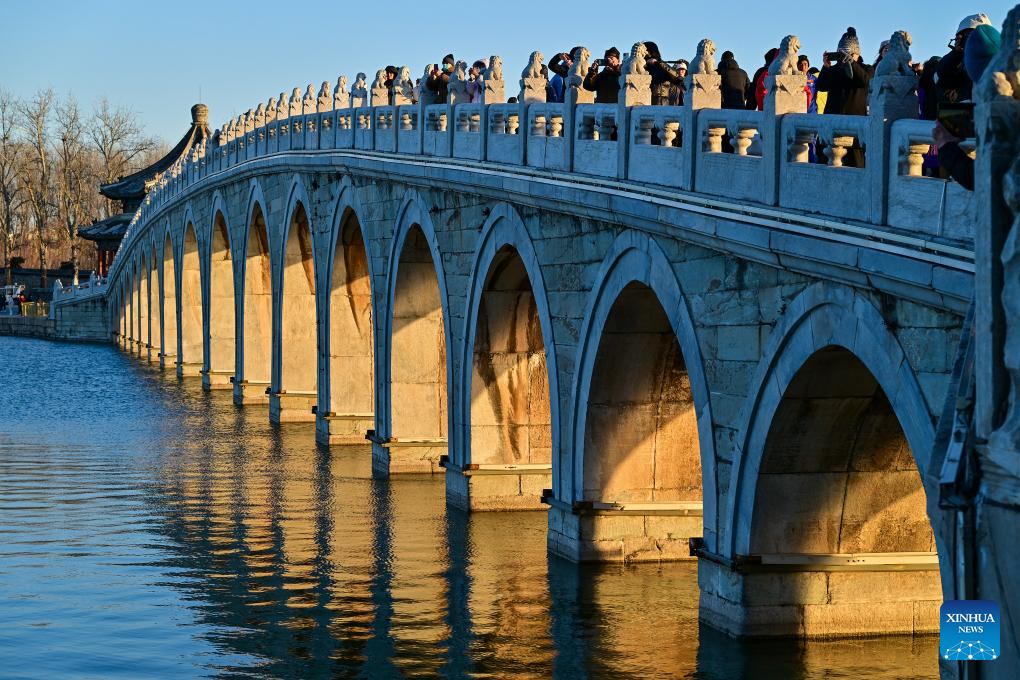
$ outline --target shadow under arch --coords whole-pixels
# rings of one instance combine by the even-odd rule
[[[317,400],[318,370],[316,279],[316,268],[313,230],[309,212],[311,206],[301,177],[296,174],[291,183],[280,245],[273,306],[276,317],[273,324],[274,386],[270,394],[270,420],[275,423],[290,422],[313,422],[315,417],[311,410]]]
[[[712,541],[716,502],[715,460],[710,398],[699,343],[683,292],[666,255],[649,235],[628,230],[617,237],[603,261],[585,311],[572,386],[572,416],[564,456],[553,465],[561,471],[550,518],[550,549],[573,560],[608,561],[668,560],[689,558],[688,539],[704,532],[706,540]],[[612,515],[618,511],[625,514],[634,534],[607,541],[597,537],[600,523],[616,520]],[[590,487],[609,481],[614,498],[602,497],[600,489]],[[623,398],[613,395],[613,384],[634,394]],[[645,514],[661,518],[637,528]],[[640,378],[628,368],[630,360],[638,361]],[[613,352],[626,352],[627,362],[608,356]],[[581,514],[581,521],[567,520],[566,514]],[[626,304],[633,304],[638,314],[627,314]]]
[[[327,365],[320,375],[317,426],[317,440],[323,443],[364,445],[366,432],[375,426],[375,326],[376,314],[373,284],[376,280],[373,261],[369,254],[361,216],[364,212],[350,177],[346,175],[341,180],[330,218],[329,257],[324,259],[322,288],[326,293],[320,299],[320,346]]]
[[[163,352],[163,338],[161,301],[162,301],[158,267],[159,263],[157,246],[155,241],[151,241],[148,245],[144,247],[149,279],[149,292],[150,342],[151,347],[149,358],[150,362],[159,360],[159,355]]]
[[[206,258],[208,262],[207,313],[205,318],[207,325],[205,336],[208,342],[206,349],[208,363],[202,384],[208,389],[230,389],[230,377],[235,376],[235,360],[236,356],[235,339],[236,318],[234,261],[229,217],[221,194],[217,191],[214,195],[212,213]]]
[[[453,366],[448,356],[452,343],[446,278],[435,230],[427,204],[415,190],[409,189],[405,194],[395,222],[395,228],[389,251],[385,309],[380,330],[382,351],[376,355],[376,434],[373,443],[373,468],[380,475],[401,471],[414,472],[435,472],[440,456],[446,453],[453,411],[450,387],[453,383]],[[415,446],[416,450],[404,451],[391,440],[396,437],[413,438],[431,446]],[[402,284],[413,287],[423,295],[417,304],[411,295],[397,295]],[[419,344],[429,348],[435,357],[426,364],[420,362]],[[401,346],[394,352],[395,336]],[[426,402],[421,399],[427,393],[432,395]],[[412,395],[416,384],[419,396]],[[404,361],[403,365],[395,366],[395,361]],[[411,362],[419,362],[417,369]]]
[[[266,204],[260,183],[255,179],[251,179],[249,186],[242,246],[244,250],[238,262],[240,285],[238,292],[238,329],[236,346],[234,398],[236,404],[269,403],[265,391],[270,384],[272,373],[272,319],[273,315],[271,250],[265,210]]]
[[[549,486],[552,478],[552,459],[558,447],[560,432],[558,372],[548,299],[540,264],[525,223],[509,203],[496,204],[482,228],[471,271],[455,404],[458,408],[456,443],[452,450],[448,475],[455,475],[467,465],[533,465],[519,476],[518,494],[508,496],[503,482],[498,493],[485,491],[485,479],[476,475],[456,485],[452,479],[448,487],[455,496],[457,485],[465,488],[456,502],[472,509],[544,508],[540,503],[540,490]]]
[[[796,297],[771,335],[743,410],[721,541],[722,559],[707,554],[703,564],[702,618],[709,624],[739,636],[830,636],[937,631],[938,609],[943,595],[937,556],[946,554],[932,518],[937,511],[938,488],[928,461],[934,434],[929,411],[916,378],[899,343],[874,305],[849,287],[819,282]],[[731,564],[760,563],[758,571],[730,575],[730,596],[713,588],[713,571],[735,571]],[[732,594],[756,587],[760,578],[773,578],[771,591],[732,608]]]

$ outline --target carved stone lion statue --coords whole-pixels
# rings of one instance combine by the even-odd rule
[[[302,115],[302,97],[301,88],[295,87],[290,95],[289,106],[289,116],[297,116]]]
[[[332,110],[333,106],[333,95],[331,86],[329,81],[323,81],[318,94],[317,107],[317,111],[321,113]]]
[[[255,109],[249,109],[246,113],[244,119],[244,128],[245,132],[250,132],[254,130],[255,126]]]
[[[567,85],[571,87],[581,88],[589,68],[590,51],[587,48],[582,46],[572,56],[574,61],[568,72]]]
[[[768,76],[773,77],[783,75],[798,75],[797,62],[798,54],[800,47],[800,43],[798,37],[791,35],[787,35],[781,42],[778,56],[769,67]]]
[[[991,101],[999,97],[1006,97],[1020,99],[1020,6],[1016,6],[1008,13],[1003,26],[1000,49],[992,58],[974,89],[974,101]]]
[[[695,57],[691,63],[688,72],[690,74],[707,74],[714,75],[716,72],[716,65],[714,57],[716,49],[714,43],[711,39],[705,38],[698,43]]]
[[[531,53],[528,64],[522,72],[522,79],[534,79],[543,78],[542,69],[544,57],[540,51],[535,51]]]
[[[281,92],[278,97],[277,112],[277,119],[281,120],[287,118],[289,110],[289,99],[286,92]]]
[[[411,102],[417,99],[414,89],[414,82],[411,77],[411,73],[409,67],[403,66],[400,70],[394,85],[395,91]]]
[[[502,66],[502,61],[500,56],[496,55],[491,55],[489,62],[489,66],[485,69],[483,77],[485,81],[503,81]]]
[[[277,100],[275,97],[271,97],[268,102],[266,109],[265,119],[267,123],[274,122],[277,117],[277,108],[278,110]]]
[[[382,88],[386,88],[385,80],[386,82],[386,73],[385,69],[381,69],[376,72],[375,80],[372,85],[372,89]]]
[[[255,129],[261,127],[265,124],[266,120],[266,105],[260,102],[255,111],[254,122]]]
[[[642,41],[634,44],[621,69],[622,75],[648,75],[646,67],[647,49]]]
[[[314,85],[308,84],[303,101],[303,112],[307,114],[316,112],[317,103]]]
[[[466,74],[467,70],[467,65],[466,61],[461,60],[456,62],[453,73],[450,78],[451,81],[466,82],[467,78]]]
[[[912,40],[908,32],[900,30],[892,34],[887,52],[875,69],[874,77],[901,75],[914,75],[910,66],[911,58],[909,50]]]
[[[341,75],[338,79],[336,87],[334,91],[334,98],[336,98],[336,95],[346,93],[348,79],[346,75]]]

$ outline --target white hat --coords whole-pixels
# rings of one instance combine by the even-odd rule
[[[974,29],[983,24],[991,25],[991,21],[987,15],[983,13],[978,13],[966,17],[961,21],[957,30],[958,33],[965,30]]]

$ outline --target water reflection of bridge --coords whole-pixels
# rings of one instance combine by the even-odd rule
[[[326,677],[364,675],[482,675],[536,677],[630,673],[661,677],[700,671],[726,678],[760,665],[765,659],[794,674],[834,667],[889,669],[914,667],[914,645],[925,652],[921,663],[934,667],[933,643],[893,640],[877,644],[886,656],[863,655],[855,643],[740,643],[697,626],[697,584],[693,565],[605,568],[576,564],[545,554],[543,516],[468,514],[446,507],[441,489],[426,478],[372,479],[370,458],[356,449],[329,449],[315,444],[313,432],[292,428],[272,430],[248,411],[233,409],[221,396],[201,394],[183,385],[176,395],[204,405],[191,409],[180,431],[210,433],[206,437],[183,440],[178,453],[167,458],[151,497],[161,517],[160,528],[181,550],[168,559],[171,586],[185,590],[199,622],[212,630],[208,640],[224,653],[222,673],[253,672],[275,677]]]

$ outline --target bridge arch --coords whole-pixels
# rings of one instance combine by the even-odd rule
[[[753,606],[745,603],[738,620],[732,619],[732,606],[712,606],[731,597],[703,587],[703,615],[709,622],[741,635],[825,635],[930,632],[943,596],[939,567],[929,554],[946,555],[936,523],[938,490],[928,459],[935,435],[929,410],[919,384],[901,346],[874,304],[849,287],[823,282],[812,285],[793,301],[770,336],[742,413],[722,530],[721,550],[729,560],[761,562],[764,576],[740,575],[735,579],[743,589],[756,589],[755,578],[777,578],[768,594],[760,593]],[[854,571],[848,559],[869,565],[866,572]],[[767,565],[799,564],[795,572]],[[830,608],[823,616],[813,614],[818,608]]]
[[[452,344],[448,297],[444,267],[428,205],[416,191],[408,189],[398,210],[388,260],[385,312],[382,327],[382,347],[376,367],[377,385],[377,433],[383,439],[412,438],[435,446],[408,452],[408,460],[401,462],[393,460],[400,452],[391,441],[387,456],[389,469],[406,463],[408,469],[432,470],[440,455],[446,452],[452,417],[450,387],[453,383],[453,367],[448,355]]]
[[[182,243],[180,277],[180,332],[181,336],[178,360],[178,372],[181,377],[199,377],[205,365],[204,348],[204,315],[202,289],[202,248],[192,208],[190,204],[185,209],[183,221],[184,226]]]
[[[151,344],[149,318],[148,268],[144,252],[139,252],[136,256],[135,268],[137,280],[137,295],[136,299],[137,311],[137,336],[139,353],[145,353]]]
[[[229,387],[229,378],[234,375],[236,352],[235,345],[236,311],[234,260],[230,231],[232,223],[220,190],[213,194],[209,236],[205,258],[208,263],[208,284],[206,314],[207,330],[205,334],[208,344],[206,351],[208,365],[204,380],[206,387]]]
[[[179,263],[179,258],[169,223],[165,223],[161,231],[162,236],[159,243],[159,271],[161,298],[160,304],[163,332],[161,366],[165,368],[175,363],[179,354],[180,329],[177,287]]]
[[[568,537],[565,550],[556,534],[559,520],[550,513],[550,546],[574,559],[621,560],[632,561],[678,559],[689,557],[688,539],[699,535],[715,518],[716,492],[714,443],[709,392],[700,347],[684,294],[666,255],[649,235],[631,230],[618,235],[604,259],[587,305],[580,334],[572,393],[571,442],[558,464],[556,498],[592,515],[582,516],[579,536]],[[612,541],[599,540],[599,525],[618,510],[632,518],[645,512],[660,518],[654,522],[633,522],[634,533]],[[628,356],[627,370],[613,357]]]
[[[273,323],[273,364],[276,370],[270,402],[270,418],[275,422],[315,420],[310,408],[317,402],[318,368],[316,280],[316,263],[314,243],[315,229],[311,222],[311,204],[301,176],[295,174],[291,181],[278,252],[280,265],[277,269],[273,305],[275,316]]]
[[[272,334],[273,302],[272,249],[267,223],[266,202],[261,183],[253,177],[249,182],[245,212],[245,223],[239,260],[238,323],[235,375],[241,380],[235,380],[235,400],[239,403],[262,403],[266,401],[265,388],[269,386],[272,374]]]
[[[373,283],[377,280],[373,260],[368,253],[368,241],[363,225],[364,212],[357,192],[349,176],[345,175],[340,181],[338,195],[332,205],[327,255],[323,260],[322,288],[326,294],[320,297],[320,344],[324,365],[320,375],[317,429],[318,439],[325,443],[363,444],[365,432],[374,427],[375,397],[375,322],[377,318]]]
[[[157,243],[150,236],[143,248],[149,279],[149,297],[148,306],[150,321],[150,361],[158,361],[158,356],[163,350],[161,307],[161,293],[159,276]]]
[[[547,293],[539,261],[525,223],[511,205],[502,202],[494,207],[483,226],[470,273],[459,373],[457,405],[457,445],[450,456],[455,464],[506,464],[551,465],[560,435],[558,372]],[[540,489],[548,486],[552,470],[535,467],[528,479],[522,477],[519,488],[522,499],[507,499],[502,492],[493,507],[505,507],[507,503],[538,506]],[[485,493],[479,484],[471,484],[469,507],[486,508]]]

